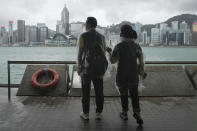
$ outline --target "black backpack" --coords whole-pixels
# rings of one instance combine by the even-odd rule
[[[85,61],[87,74],[91,76],[92,77],[103,77],[106,71],[108,66],[108,62],[106,58],[105,53],[103,46],[104,43],[103,42],[101,39],[100,40],[96,31],[95,40],[95,42],[86,45],[85,57]]]

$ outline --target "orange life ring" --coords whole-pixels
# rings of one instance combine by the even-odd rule
[[[51,73],[52,73],[53,76],[53,80],[49,83],[45,84],[40,84],[37,79],[39,78],[37,77],[43,73],[43,70],[41,69],[34,73],[32,77],[32,85],[37,88],[43,89],[47,89],[52,87],[56,85],[59,80],[59,74],[54,70],[49,68],[49,69],[46,70]]]

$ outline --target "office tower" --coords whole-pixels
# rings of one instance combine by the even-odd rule
[[[45,23],[37,23],[38,31],[38,41],[41,42],[45,42],[46,39],[48,39],[48,28]]]
[[[197,45],[197,22],[194,22],[193,25],[193,33],[192,34],[193,44]]]
[[[37,27],[39,28],[44,27],[46,27],[46,24],[44,23],[37,23]]]
[[[18,42],[25,42],[25,21],[23,20],[18,20],[17,23],[18,39]]]
[[[184,20],[181,24],[180,22],[180,30],[187,30],[188,29],[187,24]]]
[[[69,35],[69,12],[66,6],[66,3],[61,13],[61,20],[63,27],[64,33],[62,34],[66,35]]]
[[[3,32],[7,31],[6,30],[5,26],[1,26],[1,30],[0,34],[1,32],[0,36],[3,37]]]
[[[37,26],[31,26],[30,31],[30,42],[38,42],[38,30]]]
[[[62,21],[57,21],[56,29],[56,33],[59,33],[64,34],[63,24]]]
[[[143,37],[142,42],[142,44],[146,45],[147,43],[148,45],[147,36],[147,31],[143,31],[142,34],[142,39]]]
[[[184,33],[184,45],[189,45],[191,42],[191,38],[192,34],[191,33],[191,29],[187,27],[189,26],[187,24],[184,20],[181,24],[180,22],[180,32]]]
[[[13,21],[9,21],[9,34],[8,35],[9,39],[9,43],[12,44],[13,42]]]
[[[70,28],[71,26],[71,31],[70,31],[72,36],[75,36],[73,37],[78,38],[81,33],[82,33],[84,28],[84,24],[82,23],[71,23],[71,24]]]
[[[18,36],[18,32],[19,31],[15,30],[13,32],[13,43],[17,43],[18,39],[17,41],[18,37],[17,34]]]
[[[25,43],[28,44],[30,43],[30,38],[31,26],[27,26],[29,25],[25,26]]]
[[[168,29],[168,25],[165,23],[161,23],[160,26],[160,42],[161,44],[165,44],[166,42],[166,36]]]
[[[175,21],[171,22],[172,31],[173,30],[178,30],[179,29],[178,26],[178,21]]]
[[[160,43],[160,29],[156,28],[152,28],[151,31],[151,44],[155,45],[159,45]]]
[[[45,42],[46,39],[48,39],[48,27],[43,27],[45,26],[39,28],[39,41],[41,42]]]
[[[138,42],[139,43],[141,38],[140,37],[142,25],[142,24],[138,22],[136,23],[135,24],[135,28],[134,28],[137,33],[138,38],[137,38],[136,42]]]

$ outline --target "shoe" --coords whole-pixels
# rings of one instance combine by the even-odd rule
[[[122,118],[124,120],[128,120],[128,114],[125,112],[120,112],[120,118]]]
[[[143,123],[143,121],[140,115],[140,113],[134,113],[133,116],[136,120],[139,125],[142,125]]]
[[[97,111],[96,116],[96,120],[102,120],[102,113],[98,113]]]
[[[90,114],[81,112],[80,115],[81,118],[85,120],[89,120],[89,115]]]

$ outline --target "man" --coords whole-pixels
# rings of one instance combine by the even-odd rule
[[[144,71],[144,67],[143,56],[142,51],[140,46],[133,41],[137,38],[137,33],[133,30],[131,26],[127,25],[122,25],[121,30],[120,36],[122,41],[116,45],[111,56],[111,48],[109,48],[105,49],[109,52],[110,56],[110,60],[112,64],[118,62],[117,72],[116,81],[121,96],[122,112],[120,112],[120,117],[125,120],[129,119],[128,118],[128,92],[130,95],[132,100],[133,114],[133,115],[136,119],[138,124],[143,124],[143,121],[140,115],[140,109],[138,93],[139,74],[141,74],[144,79],[146,77],[146,73]],[[140,63],[139,69],[137,63],[137,59],[139,59],[139,65]]]
[[[98,72],[100,68],[97,68],[99,64],[99,58],[103,58],[106,59],[105,56],[105,49],[106,45],[105,44],[105,40],[104,36],[98,33],[95,29],[97,25],[97,21],[96,18],[92,17],[88,17],[86,21],[86,32],[82,34],[81,35],[79,39],[78,64],[78,73],[81,77],[82,91],[82,105],[83,111],[80,115],[82,119],[88,120],[89,118],[90,98],[91,82],[93,82],[96,98],[96,119],[102,119],[102,115],[104,99],[103,90],[103,73]],[[100,67],[104,67],[104,62],[100,62]]]

